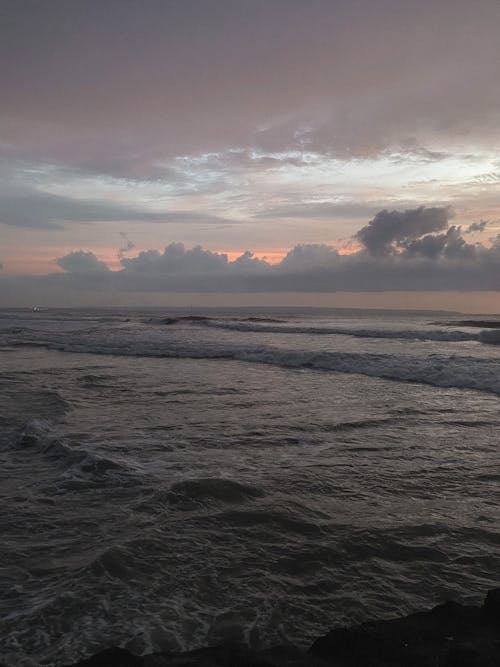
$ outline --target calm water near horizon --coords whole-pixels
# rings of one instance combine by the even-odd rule
[[[487,589],[500,584],[500,458],[498,440],[500,416],[500,330],[488,324],[500,323],[500,317],[394,311],[268,309],[174,310],[0,310],[0,459],[1,471],[0,613],[1,661],[9,666],[62,665],[116,643],[138,653],[162,650],[180,651],[233,638],[257,647],[290,642],[303,647],[336,624],[407,613],[450,598],[479,603]],[[466,320],[489,320],[476,327]]]

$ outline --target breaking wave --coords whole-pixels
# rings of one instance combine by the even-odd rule
[[[438,329],[396,329],[368,328],[332,326],[303,326],[299,324],[288,324],[286,320],[262,317],[251,317],[226,319],[197,315],[188,315],[186,316],[170,317],[158,319],[148,319],[143,323],[170,325],[184,324],[247,333],[270,333],[316,335],[342,335],[363,338],[395,339],[425,341],[461,342],[482,340],[481,333]]]
[[[147,345],[121,346],[112,344],[95,346],[79,345],[63,345],[63,350],[71,352],[168,358],[223,359],[279,366],[294,369],[310,369],[363,375],[407,382],[416,382],[444,388],[472,389],[490,392],[500,395],[500,364],[497,360],[453,356],[414,357],[409,355],[399,355],[364,353],[330,352],[318,352],[298,350],[286,350],[270,347],[255,347],[219,346],[214,344],[203,347],[199,345],[169,345],[163,348],[156,345]],[[50,348],[62,349],[56,345],[48,344]]]
[[[294,369],[309,369],[363,375],[406,382],[415,382],[446,388],[472,389],[500,394],[500,359],[440,354],[421,356],[406,354],[375,353],[367,352],[319,351],[304,349],[289,349],[267,345],[226,343],[219,341],[186,341],[162,334],[146,337],[135,332],[120,331],[119,335],[90,334],[79,332],[69,336],[52,332],[34,340],[30,337],[16,339],[16,345],[37,345],[64,352],[99,354],[132,357],[211,359],[224,359],[259,364],[273,365]],[[481,332],[480,336],[488,342],[499,342],[493,336],[498,332]],[[443,332],[445,336],[462,332]]]
[[[66,444],[52,433],[52,425],[49,421],[36,419],[27,423],[19,433],[13,444],[18,451],[23,451],[45,456],[54,460],[57,464],[61,464],[67,476],[72,478],[83,477],[88,481],[93,478],[103,478],[110,474],[132,476],[131,472],[121,463],[85,450],[71,447]]]
[[[272,333],[318,335],[342,335],[360,338],[381,338],[426,341],[438,341],[459,342],[480,340],[480,334],[460,331],[448,331],[435,329],[429,330],[368,329],[362,328],[328,327],[321,327],[259,324],[253,323],[253,320],[239,321],[219,321],[206,318],[198,322],[206,326],[234,331],[253,333]]]
[[[190,323],[204,325],[203,324],[217,326],[217,323],[222,323],[219,318],[202,315],[184,315],[182,316],[178,316],[162,318],[149,318],[142,321],[147,324],[155,324],[172,325],[180,323]],[[286,320],[269,317],[255,316],[248,316],[248,317],[233,319],[232,322],[274,324],[286,322]]]
[[[159,319],[155,318],[149,318],[143,321],[147,324],[154,324],[173,325],[184,322],[191,323],[200,323],[202,324],[209,321],[213,319],[207,316],[195,315],[188,315],[184,316],[168,317]]]

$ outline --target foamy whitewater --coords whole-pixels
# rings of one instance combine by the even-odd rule
[[[218,311],[0,311],[0,503],[0,661],[9,666],[66,664],[110,645],[122,645],[137,653],[184,650],[233,639],[258,647],[291,642],[303,647],[336,624],[407,613],[451,598],[480,604],[486,590],[500,584],[500,460],[498,442],[500,416],[500,317],[477,318],[439,313],[255,310]]]

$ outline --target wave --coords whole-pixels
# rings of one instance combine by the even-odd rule
[[[146,323],[144,324],[172,325],[184,322],[202,323],[215,319],[207,316],[195,315],[187,315],[185,316],[181,316],[161,318],[148,318],[142,322]]]
[[[342,335],[363,338],[378,338],[429,341],[460,342],[481,340],[481,334],[477,333],[454,330],[430,329],[409,330],[401,329],[378,329],[320,326],[312,326],[290,325],[284,320],[262,317],[255,317],[237,318],[226,320],[214,317],[193,315],[157,319],[148,319],[145,323],[172,325],[185,323],[219,329],[249,333],[274,333],[312,335]]]
[[[130,581],[134,574],[134,568],[136,564],[132,562],[131,555],[127,548],[119,545],[113,545],[96,555],[91,562],[87,565],[86,569],[89,570],[93,577],[107,576],[125,581]]]
[[[173,504],[196,504],[201,502],[216,501],[228,503],[239,503],[264,496],[264,492],[260,489],[254,486],[225,478],[200,478],[184,480],[173,484],[167,494],[167,500]]]
[[[319,326],[286,325],[286,320],[258,317],[250,317],[234,320],[222,320],[206,316],[193,316],[165,318],[160,323],[172,325],[182,322],[189,322],[195,325],[245,333],[271,333],[313,335],[342,335],[358,338],[450,342],[466,342],[477,341],[482,343],[495,345],[500,344],[500,322],[481,321],[473,324],[469,321],[457,322],[456,326],[482,326],[491,328],[478,332],[468,332],[457,330],[429,329],[377,329]]]
[[[52,333],[36,340],[37,345],[65,352],[136,357],[230,360],[279,366],[294,369],[311,369],[323,371],[357,374],[406,382],[415,382],[445,388],[472,389],[500,394],[500,359],[434,354],[425,357],[405,354],[380,354],[364,352],[318,351],[277,348],[269,345],[239,345],[215,341],[185,342],[163,336],[150,338],[140,337],[120,332],[120,336],[87,336],[79,334],[71,335]],[[17,345],[29,345],[34,342],[29,338],[17,341]]]
[[[354,420],[355,421],[340,422],[324,426],[322,430],[329,432],[347,432],[352,430],[365,429],[371,429],[378,426],[391,424],[400,422],[400,418],[396,417],[386,417],[384,418],[378,418]]]
[[[494,345],[500,345],[500,330],[484,330],[479,333],[479,340],[484,343]]]
[[[195,324],[216,323],[221,321],[220,318],[202,315],[181,315],[179,316],[159,318],[148,318],[142,321],[143,323],[150,324],[155,324],[172,325],[185,322]],[[249,316],[242,318],[232,318],[231,322],[268,323],[281,323],[286,322],[286,320],[268,317],[256,316]]]
[[[23,326],[12,326],[4,328],[0,330],[2,334],[6,334],[17,335],[21,334],[34,333],[35,329]]]
[[[306,518],[276,509],[258,509],[242,510],[236,509],[225,511],[219,515],[220,520],[236,528],[251,528],[259,526],[264,526],[274,533],[294,533],[309,537],[317,537],[321,535],[321,526],[316,523],[309,522]]]
[[[85,450],[71,447],[53,435],[52,430],[52,425],[49,421],[36,419],[27,423],[17,436],[14,442],[14,447],[18,450],[28,451],[51,458],[56,462],[62,464],[66,472],[66,476],[74,480],[83,477],[86,481],[90,478],[103,478],[112,473],[123,475],[132,476],[130,471],[120,463]]]
[[[200,318],[198,324],[209,327],[221,329],[251,333],[271,333],[317,335],[342,335],[363,338],[378,338],[429,341],[459,342],[480,340],[480,334],[457,331],[448,331],[435,329],[423,330],[373,329],[337,327],[321,327],[262,324],[258,324],[249,318],[243,321],[223,321],[207,318]]]
[[[433,324],[440,324],[446,326],[458,326],[474,328],[481,328],[500,329],[500,320],[458,320],[447,322],[442,323],[436,322]]]
[[[241,321],[246,322],[254,322],[275,323],[282,323],[286,322],[286,320],[274,318],[264,317],[252,316],[250,317],[242,318]]]
[[[500,364],[497,360],[454,356],[450,357],[434,355],[430,357],[417,357],[406,355],[393,355],[385,354],[283,350],[269,347],[270,348],[250,348],[230,349],[218,352],[213,348],[200,355],[201,350],[193,349],[191,353],[181,355],[196,358],[223,358],[255,363],[261,363],[296,369],[310,369],[363,375],[407,382],[415,382],[445,388],[473,389],[500,394]],[[172,350],[167,356],[181,356]]]

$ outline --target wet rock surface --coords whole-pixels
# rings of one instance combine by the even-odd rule
[[[123,648],[110,648],[67,667],[318,667],[445,667],[500,667],[500,588],[489,591],[482,607],[467,606],[448,601],[428,611],[419,612],[402,618],[367,622],[353,627],[338,627],[314,642],[307,652],[291,647],[277,647],[260,651],[254,651],[239,645],[228,644],[177,654],[158,653],[145,656],[136,656]]]

